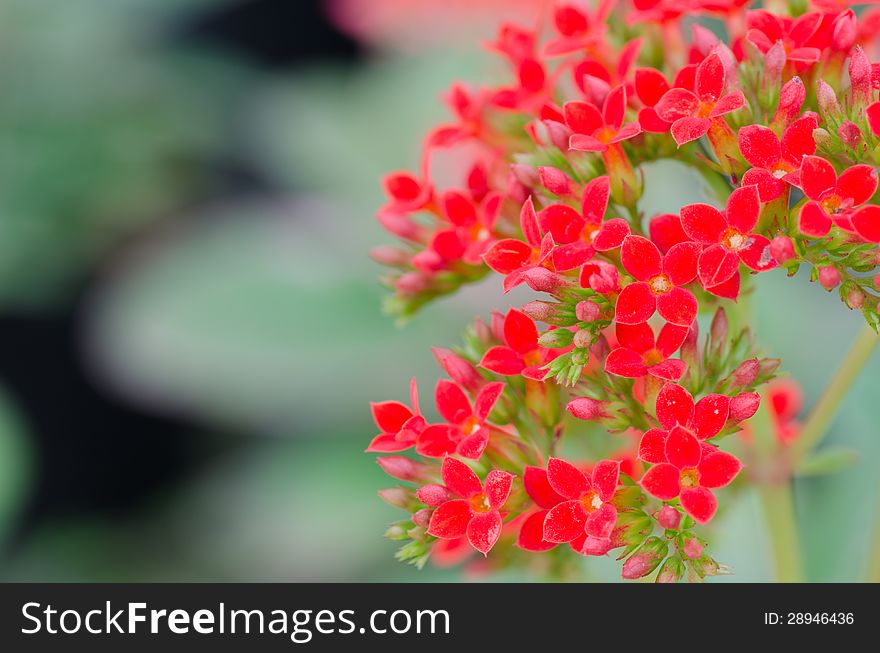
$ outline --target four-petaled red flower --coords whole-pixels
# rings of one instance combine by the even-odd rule
[[[686,365],[683,361],[670,358],[682,345],[689,331],[689,327],[666,323],[662,328],[655,342],[654,330],[646,323],[631,325],[617,323],[616,329],[618,346],[608,354],[604,368],[606,372],[627,378],[639,378],[649,375],[665,380],[678,381],[686,370]]]
[[[698,258],[698,275],[701,285],[710,292],[735,278],[738,289],[738,272],[740,260],[754,271],[766,271],[778,265],[769,252],[769,239],[753,232],[759,218],[761,207],[757,186],[743,186],[731,192],[724,214],[707,204],[694,204],[683,207],[680,212],[682,228],[691,240],[706,245]]]
[[[483,259],[490,268],[498,273],[506,275],[503,286],[506,293],[524,281],[528,272],[534,268],[549,264],[554,245],[552,235],[548,233],[542,239],[538,220],[531,196],[523,204],[520,215],[520,223],[525,241],[509,238],[497,240],[484,255]]]
[[[553,265],[556,271],[562,272],[580,267],[594,256],[596,252],[605,252],[619,247],[630,231],[627,221],[620,218],[604,219],[610,196],[610,187],[608,175],[603,175],[592,180],[584,186],[580,213],[565,204],[554,204],[547,207],[538,214],[538,221],[543,231],[550,234],[557,245],[552,254]]]
[[[474,471],[464,463],[452,457],[446,457],[440,470],[444,486],[425,486],[419,490],[418,497],[427,505],[436,507],[431,516],[427,530],[428,534],[443,539],[455,539],[466,535],[473,548],[486,555],[497,542],[502,530],[502,515],[500,511],[509,496],[514,475],[502,470],[491,470],[486,477],[485,483],[481,483]]]
[[[366,451],[371,452],[395,452],[405,450],[415,445],[419,436],[425,428],[426,420],[420,415],[416,379],[412,378],[410,386],[410,394],[411,408],[400,402],[390,401],[370,403],[374,421],[381,432],[371,442]]]
[[[492,347],[484,355],[479,365],[490,372],[505,376],[521,375],[534,380],[542,380],[546,373],[540,368],[548,362],[552,354],[537,345],[538,331],[533,320],[522,312],[511,308],[506,315],[503,324],[503,333],[505,345]]]
[[[801,208],[798,225],[801,233],[812,238],[822,237],[828,234],[833,224],[850,233],[855,231],[852,221],[852,210],[870,199],[878,188],[878,175],[876,169],[868,165],[855,165],[844,171],[839,177],[830,162],[818,156],[804,156],[800,171],[800,183],[804,193],[810,200]]]
[[[765,54],[777,41],[782,43],[787,59],[794,62],[808,64],[818,62],[822,52],[819,48],[809,46],[810,40],[816,33],[822,22],[822,14],[818,12],[806,13],[796,19],[777,16],[765,10],[755,10],[747,13],[746,25],[748,30],[746,36],[747,40]]]
[[[816,114],[810,113],[795,121],[786,129],[781,140],[777,136],[772,129],[759,125],[752,125],[741,128],[738,133],[739,147],[743,156],[753,167],[743,174],[742,185],[757,185],[761,202],[768,202],[776,199],[783,194],[786,184],[799,185],[798,171],[803,157],[814,154],[816,148],[812,131],[818,127],[818,120]]]
[[[627,103],[626,86],[620,85],[610,90],[604,100],[602,111],[590,102],[575,101],[566,103],[563,108],[566,125],[574,132],[570,138],[569,146],[572,150],[594,152],[605,152],[609,146],[633,138],[642,132],[638,122],[631,122],[624,125]]]
[[[442,457],[447,454],[456,453],[466,458],[479,459],[488,444],[490,437],[490,428],[487,424],[488,416],[504,389],[504,382],[494,382],[484,385],[477,394],[472,405],[464,391],[456,383],[442,378],[435,388],[435,402],[439,413],[446,420],[445,424],[429,424],[418,437],[416,452],[427,457]]]
[[[711,54],[702,61],[696,71],[695,93],[683,88],[673,88],[666,92],[655,106],[656,113],[663,120],[672,124],[671,133],[674,139],[679,146],[699,138],[708,133],[712,125],[712,121],[740,108],[745,105],[745,99],[741,91],[726,93],[726,75],[723,62],[717,54]]]
[[[698,308],[697,300],[689,290],[681,287],[693,281],[697,274],[697,264],[701,246],[692,242],[679,243],[671,247],[664,257],[656,245],[643,236],[631,235],[626,237],[621,248],[621,264],[637,280],[623,288],[617,300],[615,317],[619,324],[635,325],[645,322],[657,311],[669,323],[686,327],[691,325],[696,317]]]
[[[572,547],[586,555],[604,555],[611,548],[610,537],[617,519],[617,509],[610,502],[618,485],[620,461],[603,460],[596,463],[589,477],[569,462],[556,458],[549,458],[547,470],[547,479],[552,490],[564,499],[547,511],[543,527],[543,540],[549,543],[575,542]]]

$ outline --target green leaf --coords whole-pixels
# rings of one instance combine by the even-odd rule
[[[844,470],[856,463],[859,457],[857,452],[849,449],[835,448],[831,449],[825,449],[799,463],[795,471],[798,476],[817,476],[833,474]]]

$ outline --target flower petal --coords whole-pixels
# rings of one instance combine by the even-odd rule
[[[674,285],[679,286],[689,283],[697,276],[697,263],[701,249],[699,243],[689,242],[681,242],[671,246],[663,259],[663,271]]]
[[[457,443],[453,436],[457,436],[461,433],[457,428],[446,424],[437,424],[427,426],[419,435],[416,444],[416,452],[420,455],[435,458],[441,458],[456,451]]]
[[[585,224],[584,218],[575,210],[565,204],[553,204],[541,210],[538,216],[539,223],[544,232],[549,232],[557,244],[565,244],[573,242],[578,239]]]
[[[782,195],[786,187],[786,183],[782,180],[775,177],[769,170],[762,168],[751,168],[745,172],[742,178],[742,185],[757,186],[760,201],[766,203],[778,198]]]
[[[811,238],[820,238],[826,236],[830,231],[832,224],[832,220],[825,212],[821,206],[815,201],[809,201],[801,208],[798,219],[798,230],[804,235]]]
[[[695,82],[695,91],[700,100],[704,102],[715,102],[722,96],[725,86],[725,72],[724,65],[720,57],[716,54],[711,54],[702,61],[697,68]]]
[[[600,229],[595,233],[592,244],[595,250],[602,252],[613,250],[621,246],[625,239],[630,233],[630,227],[626,220],[619,218],[613,218],[603,223]]]
[[[485,481],[484,488],[484,492],[491,508],[496,509],[500,509],[507,500],[510,492],[514,475],[508,472],[502,470],[494,469],[487,474]]]
[[[622,126],[625,114],[627,101],[626,89],[625,85],[618,85],[609,92],[605,99],[603,108],[604,125],[617,131]]]
[[[681,218],[676,214],[669,213],[655,216],[649,220],[649,234],[651,239],[658,247],[663,252],[668,252],[674,245],[689,241],[689,237],[685,233],[682,227]]]
[[[715,119],[742,108],[746,103],[744,95],[741,91],[736,91],[721,98],[716,104],[709,114],[709,119]]]
[[[824,193],[835,188],[837,183],[837,175],[832,165],[823,158],[816,156],[805,156],[801,163],[800,175],[801,187],[807,197],[814,200],[820,200]]]
[[[700,485],[707,488],[719,488],[728,485],[738,474],[742,468],[742,464],[736,457],[729,453],[721,451],[716,451],[705,456],[701,462],[698,468],[700,475]]]
[[[742,186],[733,191],[728,199],[726,209],[726,219],[728,224],[743,234],[750,234],[757,224],[761,209],[758,188],[754,186]]]
[[[440,379],[437,383],[435,391],[435,402],[439,413],[445,420],[451,424],[459,424],[468,418],[472,416],[473,412],[470,402],[462,389],[455,383],[446,379]]]
[[[684,509],[693,519],[699,523],[704,524],[711,520],[717,509],[717,500],[711,491],[702,487],[695,487],[681,490],[681,504]]]
[[[584,134],[578,134],[576,133],[571,135],[569,142],[569,149],[576,151],[591,152],[603,152],[609,149],[607,145],[593,136]]]
[[[763,236],[754,234],[749,237],[748,245],[738,251],[739,258],[746,266],[755,271],[760,272],[766,271],[777,267],[778,263],[770,252],[770,240]]]
[[[491,434],[489,429],[485,427],[481,427],[476,431],[465,437],[458,444],[453,451],[463,457],[471,460],[479,460],[488,445]]]
[[[603,175],[593,179],[587,183],[583,190],[581,210],[584,218],[588,223],[599,224],[603,221],[610,197],[610,181],[608,175]]]
[[[709,394],[700,399],[694,407],[693,427],[697,436],[702,440],[710,438],[718,434],[727,422],[729,416],[730,398],[719,394]]]
[[[636,325],[646,322],[654,313],[656,309],[656,299],[648,284],[641,282],[635,282],[625,286],[618,297],[615,309],[615,318],[620,325]]]
[[[604,370],[609,373],[626,378],[641,378],[649,371],[643,361],[641,356],[632,350],[621,347],[613,350],[609,354],[605,363]]]
[[[702,452],[700,442],[692,432],[682,426],[675,426],[670,431],[665,443],[665,451],[666,457],[669,463],[680,469],[695,467],[700,463]]]
[[[634,83],[635,91],[640,101],[645,105],[649,107],[654,107],[663,96],[670,88],[665,76],[658,69],[647,68],[636,68],[634,75]]]
[[[634,325],[620,324],[616,326],[615,334],[619,344],[640,354],[646,352],[655,347],[655,342],[654,333],[651,326],[644,322],[633,324]]]
[[[656,415],[664,429],[668,430],[677,425],[686,426],[690,424],[695,412],[695,405],[691,394],[682,386],[672,383],[667,383],[661,388],[656,400]]]
[[[471,517],[470,505],[467,501],[459,500],[452,500],[444,503],[435,509],[432,514],[427,531],[430,535],[444,539],[452,539],[460,537],[466,533]]]
[[[573,500],[561,503],[550,509],[545,518],[543,529],[543,537],[545,541],[555,543],[570,542],[583,534],[587,516],[585,509],[579,501]]]
[[[482,484],[473,470],[466,464],[452,457],[446,457],[443,461],[441,469],[441,475],[444,485],[457,496],[467,499],[481,493],[483,489]]]
[[[382,402],[371,403],[371,409],[374,421],[379,429],[386,433],[395,433],[400,430],[405,422],[410,419],[413,415],[412,411],[408,407],[401,403],[396,401],[386,401]]]
[[[524,550],[534,552],[540,552],[552,549],[556,546],[556,543],[548,542],[543,539],[543,529],[547,511],[541,510],[528,516],[522,525],[517,539],[516,546]]]
[[[657,296],[657,310],[661,317],[670,324],[682,326],[690,326],[696,318],[698,311],[698,304],[696,298],[689,290],[674,286],[670,291]]]
[[[621,262],[625,269],[638,281],[646,281],[662,271],[662,256],[657,246],[645,237],[636,235],[630,235],[625,238],[621,247]]]
[[[760,168],[771,168],[778,163],[782,155],[782,146],[778,137],[770,128],[760,125],[750,125],[741,128],[738,133],[738,142],[740,151],[747,162],[753,166]]]
[[[710,288],[706,288],[707,292],[720,297],[736,301],[739,293],[741,279],[739,273],[733,275],[730,279],[716,286]]]
[[[604,503],[601,507],[592,512],[588,515],[584,529],[588,535],[597,538],[604,539],[609,538],[613,530],[617,520],[617,511],[615,507],[608,503]]]
[[[510,347],[498,346],[494,346],[485,353],[478,366],[496,374],[508,376],[513,375],[519,375],[526,366],[519,354]]]
[[[489,268],[501,274],[508,274],[524,266],[530,262],[532,251],[531,246],[521,241],[513,239],[503,239],[494,243],[483,255],[483,259]]]
[[[510,309],[505,317],[503,329],[505,341],[507,345],[520,354],[532,351],[537,348],[538,331],[534,322],[531,318],[524,313],[515,309]]]
[[[654,464],[667,462],[665,455],[665,442],[669,432],[658,429],[650,429],[644,433],[640,441],[638,455],[641,460]]]
[[[547,477],[547,472],[542,468],[531,466],[525,466],[523,474],[523,485],[528,495],[539,507],[548,509],[556,505],[565,499],[552,488]]]
[[[662,356],[667,358],[676,352],[680,348],[687,336],[690,329],[689,326],[683,326],[667,323],[661,328],[656,347]]]
[[[555,492],[568,499],[576,499],[589,490],[591,486],[590,482],[581,470],[570,463],[558,458],[550,458],[548,462],[547,474],[549,483]]]
[[[708,118],[692,117],[685,117],[677,120],[672,124],[670,131],[677,145],[680,146],[700,138],[708,132],[711,126],[711,122]]]
[[[857,210],[852,216],[852,224],[858,234],[867,242],[880,243],[880,208],[876,205],[867,205]]]
[[[670,500],[678,496],[681,490],[679,481],[680,473],[678,468],[668,463],[659,463],[648,470],[642,477],[640,481],[640,485],[647,493],[656,498],[662,500]]]
[[[727,223],[722,213],[710,205],[700,203],[683,206],[680,213],[682,229],[690,239],[699,243],[710,244],[718,243],[722,234],[727,227]]]
[[[852,206],[857,206],[869,200],[877,190],[878,184],[878,173],[874,167],[867,165],[855,165],[844,171],[837,180],[837,195],[852,200]]]
[[[672,123],[680,119],[692,116],[697,112],[700,104],[700,100],[695,94],[688,90],[681,88],[672,88],[662,96],[655,106],[655,109],[659,117],[666,122]]]
[[[481,388],[476,397],[474,403],[474,414],[476,418],[480,423],[485,422],[498,399],[503,392],[505,385],[503,382],[493,382],[487,384]]]
[[[567,102],[563,107],[563,111],[567,125],[571,130],[577,134],[592,134],[604,125],[604,120],[598,108],[590,102]]]
[[[591,477],[592,485],[603,501],[610,501],[615,492],[619,481],[620,465],[620,460],[600,460],[594,467],[591,473]]]
[[[491,550],[501,535],[502,527],[502,519],[498,511],[492,511],[488,512],[475,514],[468,523],[466,531],[468,540],[473,548],[485,555]]]
[[[676,359],[669,359],[648,367],[647,371],[650,375],[663,380],[677,382],[682,378],[687,369],[687,365],[684,361]]]

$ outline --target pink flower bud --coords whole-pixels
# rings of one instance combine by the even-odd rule
[[[671,506],[663,506],[657,514],[657,520],[661,527],[666,529],[677,530],[679,527],[681,520],[681,513]]]
[[[430,280],[424,273],[417,271],[413,271],[401,275],[395,282],[395,288],[403,294],[415,295],[428,289],[430,285]]]
[[[639,550],[624,562],[622,569],[622,577],[625,579],[637,579],[646,576],[656,569],[665,557],[668,550],[668,546],[666,542],[655,536],[647,539],[643,545]]]
[[[850,50],[856,40],[858,33],[858,28],[856,18],[854,12],[850,9],[837,15],[832,24],[832,45],[834,49],[841,52]]]
[[[772,122],[785,128],[800,115],[801,108],[806,97],[806,90],[802,80],[797,75],[783,85],[780,91],[780,98],[777,111]]]
[[[378,493],[383,501],[394,507],[406,509],[412,501],[412,493],[409,491],[401,487],[381,489]]]
[[[826,290],[831,291],[839,285],[841,281],[841,275],[835,266],[824,266],[818,269],[818,278],[820,283]]]
[[[851,288],[846,292],[845,301],[847,306],[852,309],[861,309],[864,303],[865,295],[859,288]]]
[[[551,325],[558,326],[570,326],[576,323],[577,319],[571,311],[570,307],[560,303],[538,300],[534,300],[522,306],[520,310],[534,320],[544,322]]]
[[[729,413],[729,419],[734,422],[739,422],[751,418],[757,411],[760,405],[761,399],[759,394],[755,392],[744,392],[732,398],[730,402]]]
[[[850,55],[849,73],[851,85],[851,98],[853,107],[864,107],[870,102],[872,93],[872,68],[871,63],[865,53],[861,46],[857,45],[853,50]]]
[[[526,270],[523,274],[523,279],[529,287],[537,292],[544,292],[551,294],[571,285],[569,281],[560,275],[542,267],[536,267]]]
[[[422,509],[412,514],[412,522],[417,526],[426,527],[430,524],[431,511],[428,509]]]
[[[385,245],[373,248],[370,253],[371,258],[377,262],[383,265],[395,267],[403,267],[408,265],[411,261],[411,257],[409,253],[397,247]]]
[[[425,480],[426,472],[426,466],[407,457],[395,455],[396,456],[388,456],[378,457],[376,462],[387,474],[401,481],[414,482],[419,482]]]
[[[685,567],[683,562],[677,557],[670,557],[664,562],[659,571],[656,580],[657,583],[676,583],[683,579],[685,574]]]
[[[563,172],[556,168],[547,166],[540,166],[538,171],[542,185],[552,193],[558,196],[566,196],[571,194],[572,190],[571,181]]]
[[[570,401],[567,405],[567,409],[570,414],[579,419],[586,420],[599,420],[608,417],[606,410],[607,402],[605,402],[587,397],[581,397]]]
[[[561,123],[551,120],[547,120],[542,122],[546,128],[551,144],[564,151],[568,150],[569,142],[572,132],[569,128]]]
[[[516,163],[511,165],[511,172],[516,179],[525,186],[530,188],[538,186],[540,182],[540,176],[537,170],[531,166],[523,164]]]
[[[750,386],[757,377],[760,370],[760,366],[757,358],[743,361],[731,375],[731,379],[734,388]]]
[[[438,362],[447,374],[457,383],[462,386],[468,391],[475,394],[485,384],[485,380],[472,364],[451,350],[443,348],[433,348],[432,352]]]
[[[879,289],[880,289],[880,273],[878,273],[873,279],[874,286]]]
[[[595,321],[601,315],[601,309],[597,304],[589,300],[585,300],[578,303],[575,308],[575,314],[578,320],[589,323]]]
[[[593,343],[594,337],[593,333],[588,329],[581,329],[574,333],[573,344],[576,348],[583,349],[589,349]]]
[[[704,548],[702,544],[693,536],[685,538],[683,545],[683,553],[689,558],[696,559],[702,556]]]
[[[443,486],[435,484],[431,484],[420,487],[416,492],[417,499],[428,506],[436,507],[450,500],[451,496],[448,490]]]
[[[863,135],[859,127],[854,123],[847,120],[842,123],[838,129],[838,135],[843,143],[849,148],[854,149],[863,142]]]
[[[710,336],[713,342],[717,346],[726,342],[728,335],[728,320],[725,312],[723,308],[719,308],[714,315],[710,328]]]
[[[793,242],[788,236],[777,236],[770,242],[770,252],[773,257],[780,265],[796,257]]]
[[[824,81],[820,79],[817,84],[817,98],[818,104],[823,116],[834,115],[838,115],[841,110],[836,94],[833,88]]]

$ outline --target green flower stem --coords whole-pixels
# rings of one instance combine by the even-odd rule
[[[859,334],[829,383],[821,397],[814,407],[798,437],[791,449],[792,459],[795,463],[811,452],[824,436],[836,415],[844,398],[861,371],[867,363],[874,349],[880,342],[880,336],[868,326],[865,326]]]
[[[880,583],[880,497],[878,497],[877,509],[875,516],[874,530],[873,535],[870,541],[871,546],[869,557],[866,580],[869,582]]]
[[[790,481],[785,480],[760,487],[760,495],[765,515],[774,556],[776,577],[779,582],[792,583],[803,582],[803,567],[791,485]]]

